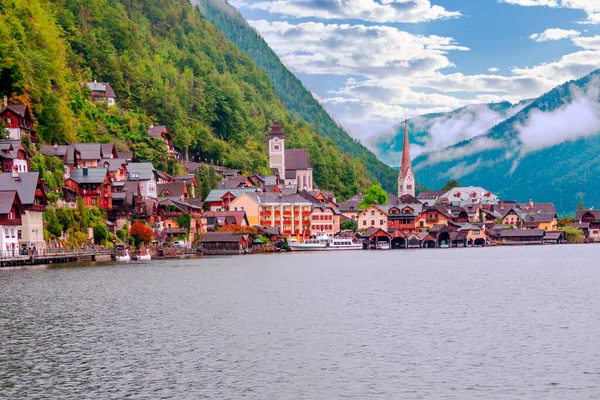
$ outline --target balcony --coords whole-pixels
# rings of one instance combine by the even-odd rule
[[[285,230],[282,232],[286,235],[288,235],[292,234],[292,231],[291,230]]]
[[[292,212],[290,211],[284,211],[283,214],[285,216],[291,216],[292,214]]]
[[[283,223],[285,225],[291,225],[291,220],[284,220]]]
[[[265,216],[270,217],[272,213],[270,212],[272,211],[261,211],[260,214],[260,216]]]
[[[302,211],[302,216],[310,216],[311,214],[311,212],[309,211]]]

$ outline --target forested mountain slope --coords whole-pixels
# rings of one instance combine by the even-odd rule
[[[394,193],[397,189],[397,172],[381,161],[369,150],[359,142],[348,135],[329,115],[312,95],[294,75],[282,64],[280,60],[258,33],[247,23],[239,12],[232,7],[224,0],[192,0],[206,17],[210,21],[230,40],[251,57],[261,67],[265,69],[273,82],[276,94],[287,106],[290,111],[317,128],[319,134],[327,138],[332,138],[338,147],[343,151],[364,161],[371,177],[380,182],[385,189]]]
[[[578,80],[568,82],[529,102],[527,106],[511,117],[491,128],[484,134],[434,152],[424,154],[415,159],[416,178],[433,188],[441,187],[447,179],[454,178],[464,184],[479,185],[498,193],[502,197],[526,202],[530,197],[538,202],[547,201],[553,202],[562,215],[573,214],[580,200],[586,205],[598,207],[600,203],[600,144],[600,69]]]
[[[316,134],[308,123],[291,115],[277,96],[269,76],[248,56],[229,41],[186,0],[12,0],[0,2],[0,93],[8,95],[13,102],[23,102],[30,105],[37,119],[40,137],[46,143],[63,143],[69,141],[116,141],[120,147],[133,147],[141,158],[160,163],[164,153],[147,140],[146,130],[151,122],[167,125],[172,133],[176,148],[250,172],[269,172],[265,137],[274,118],[281,120],[289,137],[289,147],[308,147],[316,183],[323,189],[333,190],[342,198],[352,195],[368,185],[369,179],[363,162],[343,153],[332,140]],[[110,83],[116,92],[118,108],[91,104],[89,93],[82,83],[94,79]]]

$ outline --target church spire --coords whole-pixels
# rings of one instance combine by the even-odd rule
[[[401,173],[404,178],[408,170],[411,166],[411,161],[409,144],[408,129],[408,121],[409,120],[405,119],[404,135],[404,139],[402,155],[401,166]]]
[[[414,175],[411,163],[409,138],[408,135],[408,120],[405,118],[404,139],[402,157],[398,181],[398,197],[408,194],[415,196],[415,184]]]

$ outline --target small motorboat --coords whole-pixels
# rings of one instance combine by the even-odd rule
[[[148,249],[145,249],[146,254],[144,255],[139,255],[137,259],[139,260],[137,261],[151,261],[151,259],[152,259]]]
[[[116,259],[117,261],[122,262],[127,262],[131,260],[128,249],[125,250],[126,254],[127,255],[121,256],[117,256]]]

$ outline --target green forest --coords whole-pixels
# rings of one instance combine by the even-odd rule
[[[330,116],[307,89],[303,85],[281,62],[277,56],[257,32],[251,27],[247,23],[239,12],[221,1],[209,0],[193,0],[198,6],[207,19],[215,25],[230,40],[242,50],[252,57],[258,66],[265,69],[273,82],[275,93],[285,103],[292,114],[299,117],[313,125],[320,135],[332,139],[342,151],[364,161],[370,177],[374,181],[380,182],[385,190],[396,194],[398,172],[382,162],[370,151],[358,141],[350,137]],[[417,191],[424,189],[418,185]]]
[[[253,60],[227,39],[186,0],[3,0],[0,4],[0,93],[9,96],[11,102],[22,102],[30,106],[37,120],[38,135],[44,143],[89,142],[115,142],[118,149],[134,148],[139,161],[151,161],[169,173],[181,168],[165,158],[164,143],[149,141],[146,132],[151,123],[167,125],[180,152],[215,160],[222,164],[248,172],[269,173],[266,140],[271,122],[280,119],[288,136],[287,146],[308,149],[317,185],[322,189],[334,191],[342,200],[369,186],[375,176],[367,171],[372,154],[366,152],[364,157],[348,154],[334,135],[327,134],[325,125],[333,123],[326,114],[317,118],[332,122],[312,125],[295,113],[288,112],[266,72],[257,66]],[[94,79],[110,83],[117,95],[117,107],[91,103],[89,91],[83,83]],[[381,171],[387,171],[386,166],[379,162]]]

